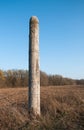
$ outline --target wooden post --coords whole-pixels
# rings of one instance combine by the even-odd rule
[[[39,61],[39,21],[37,17],[36,16],[32,16],[30,19],[29,28],[29,112],[32,114],[36,115],[40,115],[40,76]]]

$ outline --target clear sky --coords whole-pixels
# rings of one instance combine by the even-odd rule
[[[39,18],[40,30],[40,69],[49,74],[59,74],[65,76],[63,77],[77,78],[79,79],[84,78],[84,0],[0,0],[0,69],[6,70],[11,69],[28,69],[28,55],[29,37],[28,39],[29,31],[29,20],[32,15],[36,16]]]

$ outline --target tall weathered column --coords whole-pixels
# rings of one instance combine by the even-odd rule
[[[37,17],[36,16],[32,16],[30,19],[29,28],[29,111],[31,114],[40,115],[40,77],[39,62],[39,21]]]

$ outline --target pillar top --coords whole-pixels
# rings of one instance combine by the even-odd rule
[[[30,19],[30,23],[37,24],[39,23],[38,17],[36,16],[32,16]]]

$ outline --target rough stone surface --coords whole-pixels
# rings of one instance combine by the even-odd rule
[[[37,17],[35,16],[34,16],[30,18],[29,29],[29,111],[35,114],[36,115],[40,115],[40,76],[39,61],[39,21]]]

